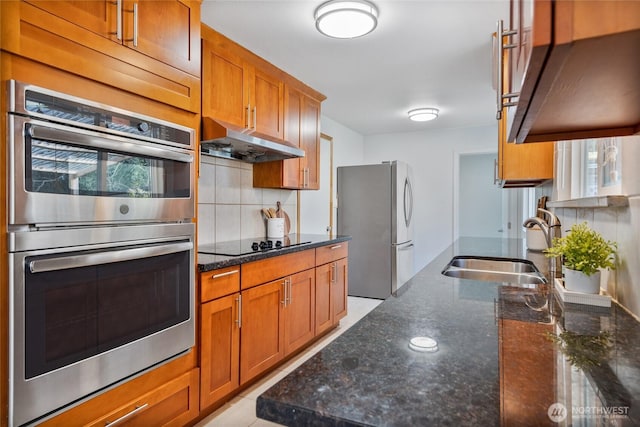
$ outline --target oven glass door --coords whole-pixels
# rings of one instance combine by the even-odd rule
[[[28,267],[25,273],[25,374],[28,379],[107,351],[173,326],[189,319],[190,272],[189,251],[183,251],[157,255],[152,257],[92,265],[94,258],[101,257],[106,261],[109,257],[120,258],[138,249],[121,249],[112,253],[107,252],[76,254],[67,254],[63,257],[29,257],[24,261]],[[145,248],[151,250],[170,249],[176,245]]]
[[[18,224],[57,223],[91,223],[95,222],[167,220],[191,218],[194,212],[193,183],[194,176],[193,153],[187,150],[153,144],[16,116],[11,116],[14,123],[13,141],[11,145],[13,164],[13,204],[11,223]]]

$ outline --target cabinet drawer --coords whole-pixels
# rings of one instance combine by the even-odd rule
[[[199,368],[194,369],[138,398],[102,417],[88,424],[88,426],[104,426],[110,423],[115,423],[119,426],[181,426],[198,416],[199,410]]]
[[[292,253],[258,261],[242,264],[242,279],[241,288],[245,289],[311,268],[315,267],[315,250],[312,249],[303,251]]]
[[[348,256],[348,243],[346,242],[335,243],[335,244],[322,247],[316,248],[316,264],[317,266],[325,264]]]
[[[240,291],[240,265],[234,266],[200,273],[200,293],[201,295],[200,302],[204,302]]]

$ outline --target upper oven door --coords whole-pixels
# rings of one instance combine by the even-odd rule
[[[193,150],[172,147],[16,115],[9,114],[9,183],[10,187],[9,208],[9,224],[105,224],[119,222],[172,221],[193,218],[195,209],[194,198],[195,170]]]

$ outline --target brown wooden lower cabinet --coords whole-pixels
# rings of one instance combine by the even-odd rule
[[[201,375],[200,384],[200,406],[204,408],[215,403],[238,388],[240,384],[239,352],[240,348],[240,325],[239,321],[240,293],[236,293],[206,303],[201,305],[200,358]]]
[[[242,292],[242,314],[240,364],[240,383],[243,384],[277,363],[284,357],[284,316],[281,307],[284,303],[285,293],[285,282],[283,278],[249,289]]]
[[[200,371],[200,406],[202,410],[220,403],[253,379],[271,369],[289,355],[301,349],[317,336],[335,326],[347,312],[348,245],[345,244],[323,247],[251,262],[238,267],[229,267],[200,274]],[[315,268],[315,259],[326,263]]]
[[[316,308],[315,312],[316,318],[316,335],[321,333],[337,325],[340,319],[346,316],[347,312],[348,277],[348,242],[343,242],[338,244],[321,247],[316,249]]]
[[[283,307],[284,311],[284,345],[285,355],[292,353],[303,346],[314,338],[315,334],[315,269],[311,269],[292,275],[288,278],[287,293],[287,300]]]

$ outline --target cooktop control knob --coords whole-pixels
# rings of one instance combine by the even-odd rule
[[[140,122],[138,125],[138,130],[142,132],[147,132],[149,129],[149,124],[146,122]]]
[[[261,249],[265,249],[267,245],[266,242],[262,241],[259,244],[259,248]]]
[[[278,240],[277,242],[276,240],[275,247],[277,248],[281,248],[282,246],[282,241]]]
[[[258,243],[257,242],[253,242],[251,246],[251,247],[253,251],[258,251],[259,249],[260,248]]]

